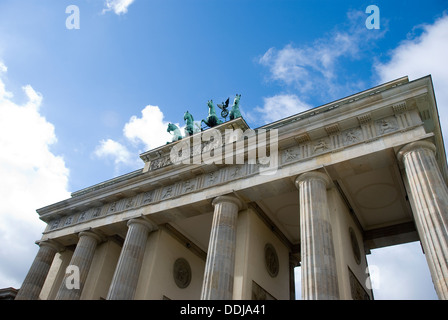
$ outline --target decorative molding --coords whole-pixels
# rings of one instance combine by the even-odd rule
[[[333,124],[329,126],[326,126],[325,129],[327,133],[329,136],[332,135],[338,134],[340,133],[340,129],[338,123],[334,124]]]
[[[311,158],[328,153],[341,151],[342,149],[362,143],[369,143],[387,135],[413,129],[422,124],[413,124],[411,115],[405,107],[405,103],[394,105],[398,109],[402,111],[393,115],[384,117],[380,119],[373,119],[371,114],[367,113],[356,117],[358,121],[359,126],[341,130],[338,123],[328,125],[324,127],[327,136],[323,136],[319,138],[313,139],[306,133],[294,138],[298,142],[297,146],[290,147],[280,150],[280,163],[289,165],[297,161],[305,161]]]
[[[398,114],[406,112],[408,110],[407,106],[406,101],[404,101],[393,105],[392,108],[395,114]]]
[[[358,116],[357,118],[360,125],[364,125],[370,123],[372,119],[371,120],[371,115],[370,113],[366,113],[366,114]]]
[[[368,99],[375,95],[379,94],[388,90],[396,88],[405,84],[409,83],[408,77],[403,77],[398,79],[373,88],[367,90],[345,98],[329,103],[289,117],[261,127],[265,129],[270,129],[277,128],[281,126],[286,125],[302,120],[309,119],[309,118],[317,115],[326,113],[338,108],[343,108],[349,105],[354,102],[359,102],[366,98]]]
[[[308,133],[304,133],[304,134],[299,135],[295,137],[295,139],[299,144],[311,141],[311,139]]]

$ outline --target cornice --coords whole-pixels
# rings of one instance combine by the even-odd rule
[[[290,123],[302,120],[308,119],[315,116],[324,114],[333,110],[341,108],[342,106],[346,106],[358,101],[363,100],[370,98],[391,89],[396,88],[404,84],[409,83],[408,77],[407,76],[391,81],[355,94],[308,110],[291,116],[260,127],[266,129],[271,129],[278,128]]]

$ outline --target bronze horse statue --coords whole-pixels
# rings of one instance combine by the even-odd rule
[[[180,130],[175,124],[171,123],[168,124],[167,132],[171,133],[172,131],[173,133],[173,137],[171,142],[167,142],[167,144],[177,141],[182,139],[182,135]]]
[[[210,128],[220,124],[223,123],[218,117],[216,114],[216,110],[212,100],[209,100],[207,104],[208,104],[209,109],[209,113],[208,117],[204,120],[204,119],[201,120],[201,124],[202,122],[205,124]]]
[[[187,136],[190,136],[194,134],[195,133],[194,124],[194,120],[193,116],[188,112],[190,111],[186,111],[184,115],[184,119],[186,123],[186,125],[185,132]]]

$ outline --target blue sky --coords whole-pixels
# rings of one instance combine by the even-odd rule
[[[406,75],[412,80],[432,73],[443,129],[447,129],[446,111],[448,78],[446,55],[448,48],[448,1],[379,1],[197,0],[102,0],[64,1],[0,0],[0,143],[2,150],[0,161],[0,191],[8,200],[0,205],[0,240],[10,246],[0,248],[0,287],[19,287],[37,250],[34,241],[40,238],[44,223],[38,221],[35,209],[69,197],[71,192],[143,167],[138,154],[165,143],[171,137],[165,132],[168,121],[183,125],[183,114],[188,109],[198,121],[207,116],[207,101],[211,99],[217,104],[240,93],[243,116],[252,128],[332,101]],[[436,299],[419,243],[371,253],[369,263],[381,266],[382,284],[375,294],[376,299]],[[365,9],[373,3],[380,9],[380,29],[367,30]],[[70,4],[79,7],[80,29],[67,29],[66,20],[70,15],[65,10]],[[410,266],[408,271],[388,277],[390,271],[399,269],[404,265]],[[384,285],[392,280],[401,281],[401,292],[395,292],[395,285]]]

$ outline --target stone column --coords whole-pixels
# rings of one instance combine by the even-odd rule
[[[295,181],[296,186],[299,190],[300,202],[301,254],[302,268],[301,266],[302,278],[302,299],[309,300],[335,300],[339,299],[339,293],[332,230],[329,214],[326,190],[329,184],[330,180],[325,174],[318,172],[307,172],[297,177]]]
[[[448,299],[448,189],[437,164],[435,156],[436,147],[432,143],[425,141],[417,141],[404,146],[398,153],[398,159],[403,162],[413,201],[415,208],[413,214],[417,228],[427,260],[435,288],[439,299]]]
[[[109,300],[133,300],[137,286],[149,232],[153,231],[155,228],[151,223],[141,218],[132,219],[127,222],[128,230],[126,237],[109,290],[107,298]]]
[[[17,295],[16,294],[15,300],[37,300],[39,296],[47,276],[55,255],[57,252],[62,251],[63,248],[51,240],[37,242],[40,247],[31,267],[28,272]]]
[[[79,289],[75,288],[68,288],[66,283],[71,281],[70,277],[75,276],[72,280],[77,281],[75,274],[69,273],[65,275],[55,299],[58,300],[79,300],[92,262],[97,245],[99,243],[104,239],[93,231],[84,231],[79,233],[79,240],[69,265],[79,268]]]
[[[219,196],[213,200],[214,213],[209,243],[201,295],[201,300],[227,300],[232,299],[233,293],[234,267],[235,263],[236,233],[238,212],[242,204],[238,198],[231,196]]]

